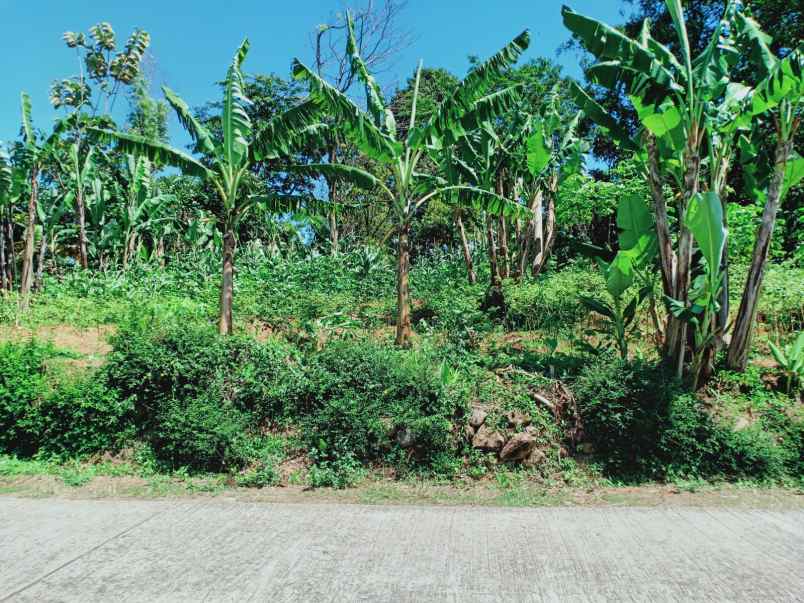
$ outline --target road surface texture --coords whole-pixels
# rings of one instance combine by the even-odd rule
[[[2,497],[0,501],[0,601],[354,601],[785,601],[804,600],[804,510],[783,511],[687,508],[534,508],[529,509],[249,503],[203,499],[153,501],[28,499]]]

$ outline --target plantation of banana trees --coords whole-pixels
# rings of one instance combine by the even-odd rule
[[[758,344],[757,325],[767,271],[776,261],[800,262],[802,211],[798,205],[804,161],[800,155],[804,49],[787,42],[780,47],[752,14],[751,3],[727,0],[706,26],[690,22],[682,0],[666,0],[659,10],[673,27],[656,32],[648,18],[637,28],[610,25],[566,7],[560,9],[567,39],[584,55],[582,77],[570,78],[549,58],[527,58],[547,53],[526,29],[511,40],[497,39],[498,52],[473,60],[463,78],[420,62],[404,85],[386,82],[381,56],[367,38],[366,13],[344,13],[340,22],[318,29],[315,63],[294,58],[288,74],[266,74],[259,64],[246,62],[251,43],[245,38],[226,67],[207,76],[220,88],[220,99],[194,107],[177,91],[162,85],[160,99],[150,95],[150,34],[137,28],[122,42],[107,21],[64,35],[65,51],[76,55],[80,73],[54,80],[48,99],[57,119],[46,125],[45,97],[20,91],[19,136],[0,145],[0,289],[19,317],[46,300],[48,288],[68,277],[167,270],[190,257],[217,264],[217,328],[223,337],[247,328],[237,317],[238,274],[268,271],[282,258],[350,257],[392,271],[394,294],[385,319],[401,349],[419,346],[418,326],[430,300],[413,291],[417,264],[442,252],[459,257],[464,285],[482,292],[479,311],[491,312],[501,329],[512,329],[512,308],[526,291],[568,266],[586,265],[596,289],[565,292],[590,322],[570,337],[587,354],[614,352],[624,360],[649,354],[687,388],[701,389],[721,370],[745,371]],[[170,140],[168,118],[178,121],[186,141]],[[320,44],[334,35],[329,63]],[[250,264],[257,254],[267,262],[259,271]],[[337,315],[354,317],[358,309],[343,309]],[[371,275],[372,265],[356,271]]]

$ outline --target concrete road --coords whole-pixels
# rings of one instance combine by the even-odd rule
[[[1,497],[0,502],[0,601],[395,601],[804,601],[804,511],[777,511],[677,508],[553,508],[523,509],[248,503],[222,500],[192,499],[175,501],[20,499]]]

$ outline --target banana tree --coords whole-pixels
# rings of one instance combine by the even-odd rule
[[[275,117],[256,132],[247,111],[250,102],[244,93],[244,78],[241,67],[249,48],[249,41],[245,39],[235,53],[223,84],[222,140],[216,141],[210,131],[195,118],[187,104],[169,88],[163,87],[165,97],[176,113],[180,122],[190,135],[194,144],[194,151],[202,157],[197,158],[180,150],[135,134],[119,132],[106,129],[94,129],[96,133],[114,143],[121,152],[147,157],[151,162],[178,167],[186,174],[201,178],[215,189],[221,203],[218,219],[218,226],[223,236],[222,279],[220,301],[219,331],[222,335],[231,334],[233,327],[232,313],[236,233],[238,225],[255,203],[265,199],[259,195],[243,195],[244,182],[257,162],[263,159],[290,155],[304,137],[315,135],[319,111],[318,103],[309,99]],[[304,199],[293,197],[275,197],[277,210],[303,203]]]
[[[535,117],[531,130],[526,140],[524,167],[520,159],[519,168],[524,190],[530,199],[530,208],[534,215],[528,226],[522,234],[522,240],[519,244],[520,253],[518,274],[523,275],[530,255],[531,245],[535,246],[530,272],[535,278],[541,272],[551,252],[556,237],[555,204],[560,185],[569,177],[579,172],[583,163],[583,157],[589,147],[579,134],[579,124],[583,114],[580,110],[569,114],[560,110],[561,101],[556,88],[544,115]],[[543,206],[543,198],[547,197],[547,213],[545,217]]]
[[[454,144],[462,136],[505,111],[517,95],[514,86],[492,91],[506,69],[515,62],[529,44],[529,32],[523,32],[490,59],[474,68],[425,123],[419,124],[415,119],[422,65],[417,68],[412,101],[410,123],[406,136],[399,136],[394,115],[386,103],[379,85],[369,72],[357,48],[352,19],[347,16],[347,54],[351,60],[352,69],[365,87],[368,111],[363,111],[343,94],[298,60],[293,63],[294,77],[309,82],[312,97],[324,104],[335,117],[343,136],[350,141],[366,156],[388,167],[393,176],[386,182],[361,168],[337,164],[313,164],[297,168],[331,178],[341,178],[365,188],[376,190],[388,206],[393,217],[397,244],[397,298],[396,343],[401,346],[409,345],[412,333],[410,311],[409,270],[409,236],[414,217],[433,197],[460,189],[472,192],[477,201],[493,212],[517,212],[520,208],[497,193],[465,185],[442,185],[417,170],[422,158]]]
[[[662,280],[665,295],[688,307],[690,301],[693,237],[686,218],[691,201],[701,190],[703,150],[717,148],[717,125],[710,117],[713,107],[723,104],[728,96],[731,70],[741,56],[732,34],[734,20],[741,8],[737,3],[728,3],[709,43],[697,57],[692,56],[680,0],[664,0],[677,34],[681,57],[676,57],[669,48],[652,38],[647,20],[636,38],[630,38],[614,28],[564,7],[562,11],[565,24],[598,60],[586,73],[592,81],[610,89],[624,89],[635,108],[643,128],[642,145],[628,139],[609,116],[576,85],[573,96],[591,118],[630,148],[637,149],[641,146],[652,200],[657,233]],[[666,330],[665,357],[681,377],[687,350],[688,323],[672,312]],[[673,235],[663,186],[668,182],[676,191],[676,236]],[[724,173],[717,165],[708,165],[710,172]],[[719,197],[719,190],[708,190]]]
[[[69,200],[68,196],[54,189],[46,189],[40,197],[40,201],[37,206],[37,216],[41,229],[41,233],[36,272],[34,282],[34,290],[42,291],[43,285],[44,269],[48,248],[53,256],[59,241],[69,230],[61,226],[62,219],[67,213],[72,205]]]
[[[13,287],[8,269],[9,262],[7,258],[6,243],[6,220],[7,212],[11,204],[14,197],[14,172],[9,155],[4,145],[0,141],[0,291],[5,292]]]
[[[119,198],[125,199],[125,203],[120,209],[119,214],[115,220],[115,225],[122,248],[121,255],[123,269],[127,268],[129,262],[136,250],[138,237],[154,225],[166,204],[176,198],[172,195],[160,194],[152,179],[152,170],[150,161],[144,156],[127,155],[125,159],[125,173],[126,183],[125,187],[115,186]]]
[[[745,170],[758,197],[765,200],[761,223],[758,229],[750,267],[735,322],[727,356],[727,364],[731,369],[742,370],[746,368],[764,273],[768,258],[777,213],[786,192],[804,176],[804,159],[794,151],[794,137],[801,123],[804,92],[804,51],[801,47],[780,61],[768,49],[769,39],[749,20],[743,18],[741,32],[751,41],[751,56],[756,67],[766,76],[746,97],[747,114],[754,116],[770,113],[776,133],[776,142],[771,164],[762,161],[755,150],[757,146],[745,137],[740,140],[748,158]]]
[[[29,199],[27,207],[23,254],[20,281],[20,294],[23,307],[27,305],[34,278],[34,255],[37,208],[39,189],[39,181],[43,162],[48,154],[48,150],[52,145],[52,141],[39,143],[33,128],[31,117],[31,101],[29,95],[25,92],[21,92],[22,138],[25,160],[28,169]]]
[[[655,229],[652,216],[645,199],[637,195],[628,195],[619,200],[616,219],[619,231],[618,238],[619,250],[610,262],[598,256],[595,258],[603,274],[610,302],[596,298],[581,295],[580,300],[586,307],[607,319],[608,324],[603,333],[610,336],[616,344],[621,358],[626,359],[628,355],[628,337],[637,325],[636,319],[639,306],[647,298],[652,296],[652,282],[648,274],[657,253]],[[628,302],[624,295],[635,285],[639,286],[639,290]]]

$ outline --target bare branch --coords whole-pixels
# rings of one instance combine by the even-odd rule
[[[315,66],[318,74],[327,79],[341,92],[346,93],[355,81],[349,57],[345,54],[346,18],[347,10],[351,12],[354,23],[357,46],[366,65],[375,74],[386,72],[392,68],[399,53],[413,42],[413,33],[400,25],[400,16],[407,5],[407,0],[367,0],[362,4],[355,5],[348,0],[342,3],[342,9],[330,14],[326,22],[319,25],[311,36],[311,45],[315,55]]]

